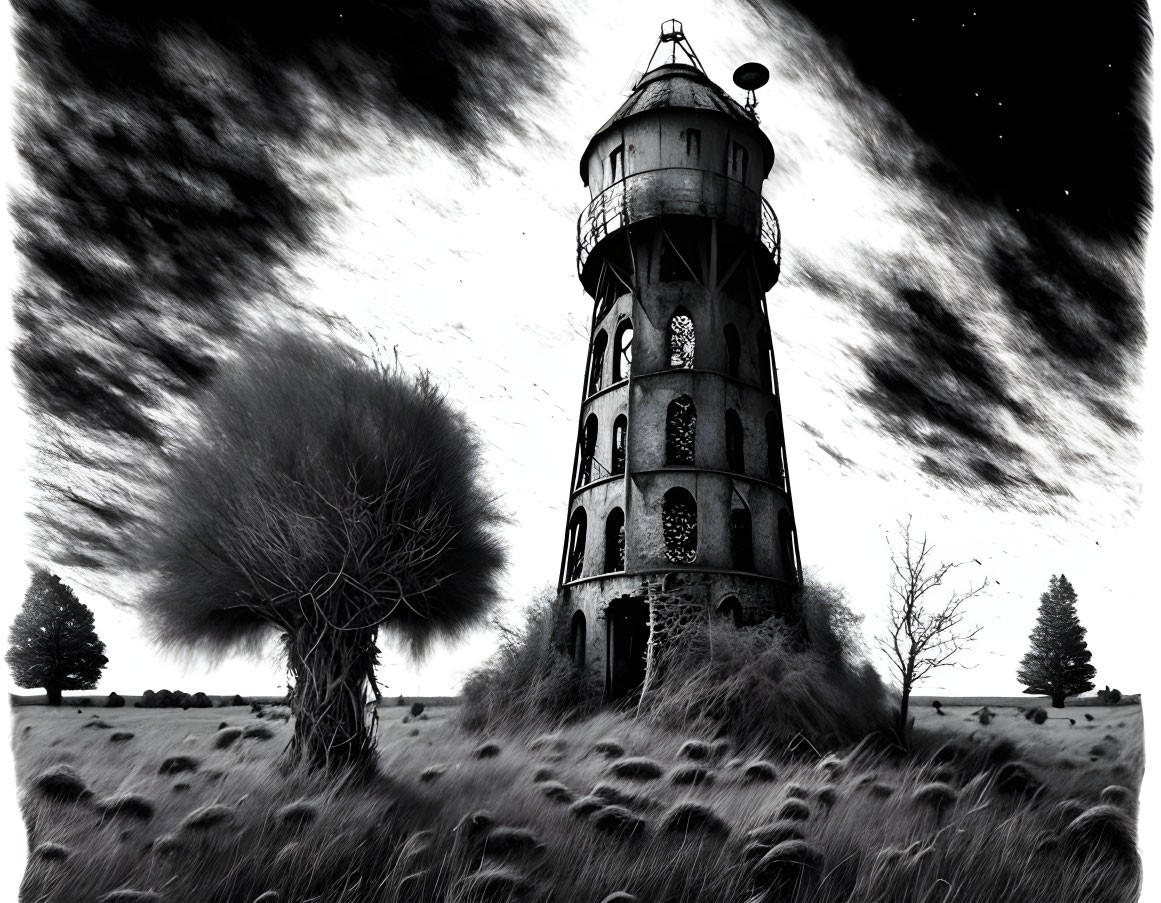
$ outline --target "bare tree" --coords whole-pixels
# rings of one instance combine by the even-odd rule
[[[962,563],[935,563],[926,534],[920,541],[911,537],[911,518],[907,522],[898,524],[902,548],[890,545],[893,571],[891,581],[887,632],[879,638],[879,646],[888,656],[901,684],[901,698],[896,727],[900,741],[907,745],[909,697],[915,685],[935,669],[956,664],[954,657],[975,639],[982,627],[965,625],[964,603],[984,591],[989,584],[986,578],[981,584],[962,591],[945,588],[945,582],[952,570]]]
[[[139,568],[154,577],[138,605],[153,636],[164,645],[220,656],[239,647],[255,649],[272,633],[281,634],[292,685],[290,700],[296,721],[288,758],[314,768],[370,767],[375,761],[373,708],[367,705],[379,652],[375,642],[380,626],[401,636],[418,655],[433,637],[454,635],[479,622],[491,607],[504,555],[494,529],[502,518],[481,479],[478,444],[468,423],[425,378],[415,381],[329,342],[286,334],[270,336],[224,367],[196,403],[197,422],[174,447],[135,542]]]

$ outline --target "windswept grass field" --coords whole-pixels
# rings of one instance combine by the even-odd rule
[[[245,708],[169,710],[22,707],[13,711],[13,744],[30,849],[22,896],[24,901],[165,901],[197,903],[543,900],[597,903],[620,891],[642,901],[811,901],[1095,903],[1137,900],[1136,801],[1143,769],[1141,707],[1125,706],[1057,709],[1039,726],[1015,708],[1000,708],[986,727],[970,707],[918,708],[914,755],[899,761],[865,747],[819,757],[813,753],[731,748],[729,742],[670,734],[653,725],[609,713],[545,734],[524,730],[479,737],[459,729],[454,708],[429,709],[426,719],[402,724],[403,708],[380,709],[380,774],[368,784],[335,785],[301,773],[283,777],[274,766],[293,730],[288,723],[258,720]]]

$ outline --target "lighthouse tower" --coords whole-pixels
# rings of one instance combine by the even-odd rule
[[[627,100],[595,133],[580,159],[580,175],[592,198],[578,220],[577,275],[594,303],[558,595],[571,620],[567,649],[575,661],[603,680],[607,697],[616,698],[640,691],[657,648],[690,621],[720,615],[740,627],[773,616],[790,617],[800,569],[779,397],[765,295],[780,276],[780,235],[777,219],[760,192],[775,159],[772,145],[759,126],[752,89],[743,107],[708,78],[675,19],[664,23],[654,57],[664,58],[641,76]],[[765,83],[766,71],[759,64],[746,64],[735,73],[736,84],[751,89]]]

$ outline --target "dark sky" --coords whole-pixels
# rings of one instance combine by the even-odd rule
[[[1150,30],[1147,5],[1120,0],[1096,4],[1038,0],[962,2],[880,2],[795,0],[791,3],[847,55],[861,80],[880,91],[904,116],[919,135],[937,147],[949,166],[931,170],[931,178],[968,195],[999,203],[1024,221],[1043,215],[1063,218],[1092,236],[1140,237],[1147,196],[1150,145],[1142,116]]]

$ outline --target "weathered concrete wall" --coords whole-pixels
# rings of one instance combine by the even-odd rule
[[[739,601],[744,625],[755,624],[771,616],[789,615],[789,599],[793,586],[779,581],[764,580],[749,575],[693,572],[660,572],[647,577],[622,575],[594,578],[565,586],[560,593],[559,601],[568,622],[578,610],[583,613],[586,625],[585,662],[596,680],[607,680],[607,629],[605,611],[611,602],[622,597],[643,598],[650,604],[651,644],[660,644],[675,637],[677,631],[694,619],[718,616],[723,603],[731,597]]]
[[[660,110],[616,124],[594,144],[585,163],[591,196],[595,197],[612,184],[610,156],[615,148],[622,147],[624,171],[618,171],[617,179],[662,168],[690,168],[723,175],[743,183],[752,190],[760,192],[764,176],[761,170],[763,155],[762,145],[753,128],[732,121],[729,117],[708,111],[670,109]],[[744,180],[742,171],[734,169],[734,144],[745,147],[749,161]],[[700,143],[687,141],[689,129],[700,130]]]

